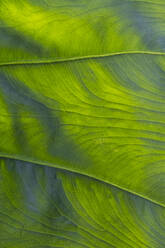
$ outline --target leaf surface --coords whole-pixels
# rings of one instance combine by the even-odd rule
[[[90,2],[86,0],[79,0],[75,1],[71,0],[24,0],[20,1],[12,0],[0,0],[0,7],[0,61],[4,63],[21,61],[42,60],[48,60],[83,56],[100,55],[110,53],[136,51],[165,52],[165,27],[164,23],[165,19],[165,5],[164,0],[148,0],[144,1],[140,0],[91,0]]]
[[[164,89],[164,57],[156,55],[131,54],[101,58],[62,62],[53,64],[25,65],[17,65],[1,67],[0,85],[1,89],[1,112],[2,124],[0,145],[1,149],[1,155],[57,167],[96,178],[143,196],[164,205],[164,176],[165,171],[164,162],[165,155],[164,144],[165,140]]]
[[[152,203],[147,200],[124,191],[100,182],[83,176],[58,170],[54,168],[42,166],[14,160],[5,159],[1,159],[0,172],[1,172],[0,185],[0,200],[1,198],[0,213],[1,218],[0,225],[0,243],[2,247],[26,247],[30,248],[35,247],[44,247],[97,248],[123,247],[134,248],[148,248],[163,247],[165,244],[164,227],[165,219],[165,208]]]
[[[60,1],[28,0],[19,1],[11,0],[0,1],[0,148],[1,164],[0,177],[1,182],[0,193],[1,197],[0,240],[2,248],[26,247],[46,248],[50,247],[81,248],[121,248],[163,248],[165,241],[164,237],[165,205],[165,93],[164,13],[164,1],[136,1],[102,0],[82,1],[64,0]]]

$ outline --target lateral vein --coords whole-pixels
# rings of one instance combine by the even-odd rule
[[[63,58],[49,58],[39,59],[25,60],[21,60],[4,62],[0,62],[0,66],[4,66],[21,65],[32,65],[47,64],[62,63],[74,61],[85,60],[96,59],[109,57],[113,56],[128,55],[134,55],[138,54],[147,55],[158,55],[165,56],[165,52],[143,51],[122,51],[124,52],[106,53],[107,54],[93,55],[82,56]]]
[[[21,156],[9,155],[0,153],[0,158],[3,159],[10,159],[19,160],[25,162],[27,162],[44,166],[52,167],[59,170],[63,171],[67,173],[74,173],[81,176],[87,177],[87,178],[95,180],[101,183],[103,183],[107,185],[112,186],[121,190],[122,191],[126,192],[139,197],[156,205],[160,207],[161,207],[165,208],[165,204],[156,200],[153,199],[145,195],[138,193],[137,192],[109,181],[102,178],[97,177],[97,176],[86,173],[84,173],[81,171],[65,167],[65,166],[60,165],[52,163],[34,160],[28,158],[23,156],[22,158]]]

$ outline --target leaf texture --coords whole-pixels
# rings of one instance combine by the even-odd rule
[[[0,243],[2,248],[46,248],[50,247],[79,248],[165,248],[165,232],[164,228],[165,216],[165,119],[165,63],[164,42],[165,30],[164,19],[165,5],[163,0],[130,1],[108,0],[75,1],[71,0],[25,0],[21,1],[11,0],[0,1],[0,150]]]
[[[164,52],[165,48],[165,27],[164,23],[165,19],[165,4],[163,0],[144,0],[91,0],[90,2],[86,0],[24,0],[20,1],[12,0],[0,0],[0,50],[1,48],[0,59],[1,62],[8,62],[21,60],[46,59],[65,58],[92,55],[99,55],[109,53],[131,51],[145,51]]]
[[[52,168],[14,160],[6,159],[1,159],[1,164],[0,169],[1,173],[0,186],[0,196],[1,200],[0,213],[1,219],[0,226],[1,236],[0,241],[1,247],[29,247],[46,247],[97,248],[122,247],[137,248],[135,247],[148,248],[163,247],[165,244],[164,227],[165,215],[165,209],[142,198],[108,185],[86,177],[69,173]]]

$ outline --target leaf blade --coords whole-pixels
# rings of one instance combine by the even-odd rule
[[[164,57],[151,55],[135,55],[131,54],[98,59],[94,60],[74,61],[49,65],[33,65],[21,66],[17,65],[15,71],[15,66],[1,68],[2,72],[1,76],[2,102],[2,112],[1,117],[4,123],[4,129],[2,133],[1,149],[2,155],[14,156],[24,160],[29,159],[34,162],[45,163],[57,166],[97,178],[141,195],[160,204],[164,204],[163,194],[164,190],[164,147],[164,107],[163,84],[159,83],[159,70],[164,78]],[[155,191],[150,191],[159,182],[159,188]],[[11,145],[7,149],[6,144],[10,141]],[[38,144],[42,145],[38,150]],[[40,72],[41,80],[38,76]],[[153,72],[151,75],[150,67]]]

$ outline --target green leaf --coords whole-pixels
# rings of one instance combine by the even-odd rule
[[[140,0],[76,0],[24,0],[20,1],[12,0],[0,0],[0,47],[1,51],[0,56],[1,63],[14,62],[25,60],[31,61],[35,59],[46,60],[58,59],[72,57],[99,55],[110,53],[142,51],[164,52],[165,32],[165,17],[164,13],[165,5],[164,0],[148,0],[144,1]]]
[[[130,248],[163,247],[165,244],[164,227],[165,221],[165,208],[157,205],[145,199],[96,180],[76,174],[58,170],[54,168],[31,164],[26,162],[17,161],[6,159],[1,159],[0,170],[1,175],[0,184],[0,197],[1,201],[0,210],[0,230],[1,236],[0,243],[1,247],[10,247],[15,248],[30,247],[50,247],[93,248],[126,247]]]
[[[68,61],[52,64],[26,65],[1,66],[0,70],[1,104],[1,128],[0,133],[1,139],[0,143],[2,156],[24,160],[61,168],[93,177],[144,197],[160,204],[165,205],[164,192],[164,182],[165,168],[164,164],[165,154],[164,146],[165,142],[164,87],[163,80],[165,76],[164,65],[164,57],[156,55],[133,55],[108,56],[108,57],[83,60]]]
[[[0,150],[0,243],[2,248],[46,248],[51,247],[84,248],[163,248],[165,244],[165,125],[165,48],[164,1],[118,0],[93,0],[89,1],[57,0],[24,0],[20,1],[10,0],[0,1]]]

